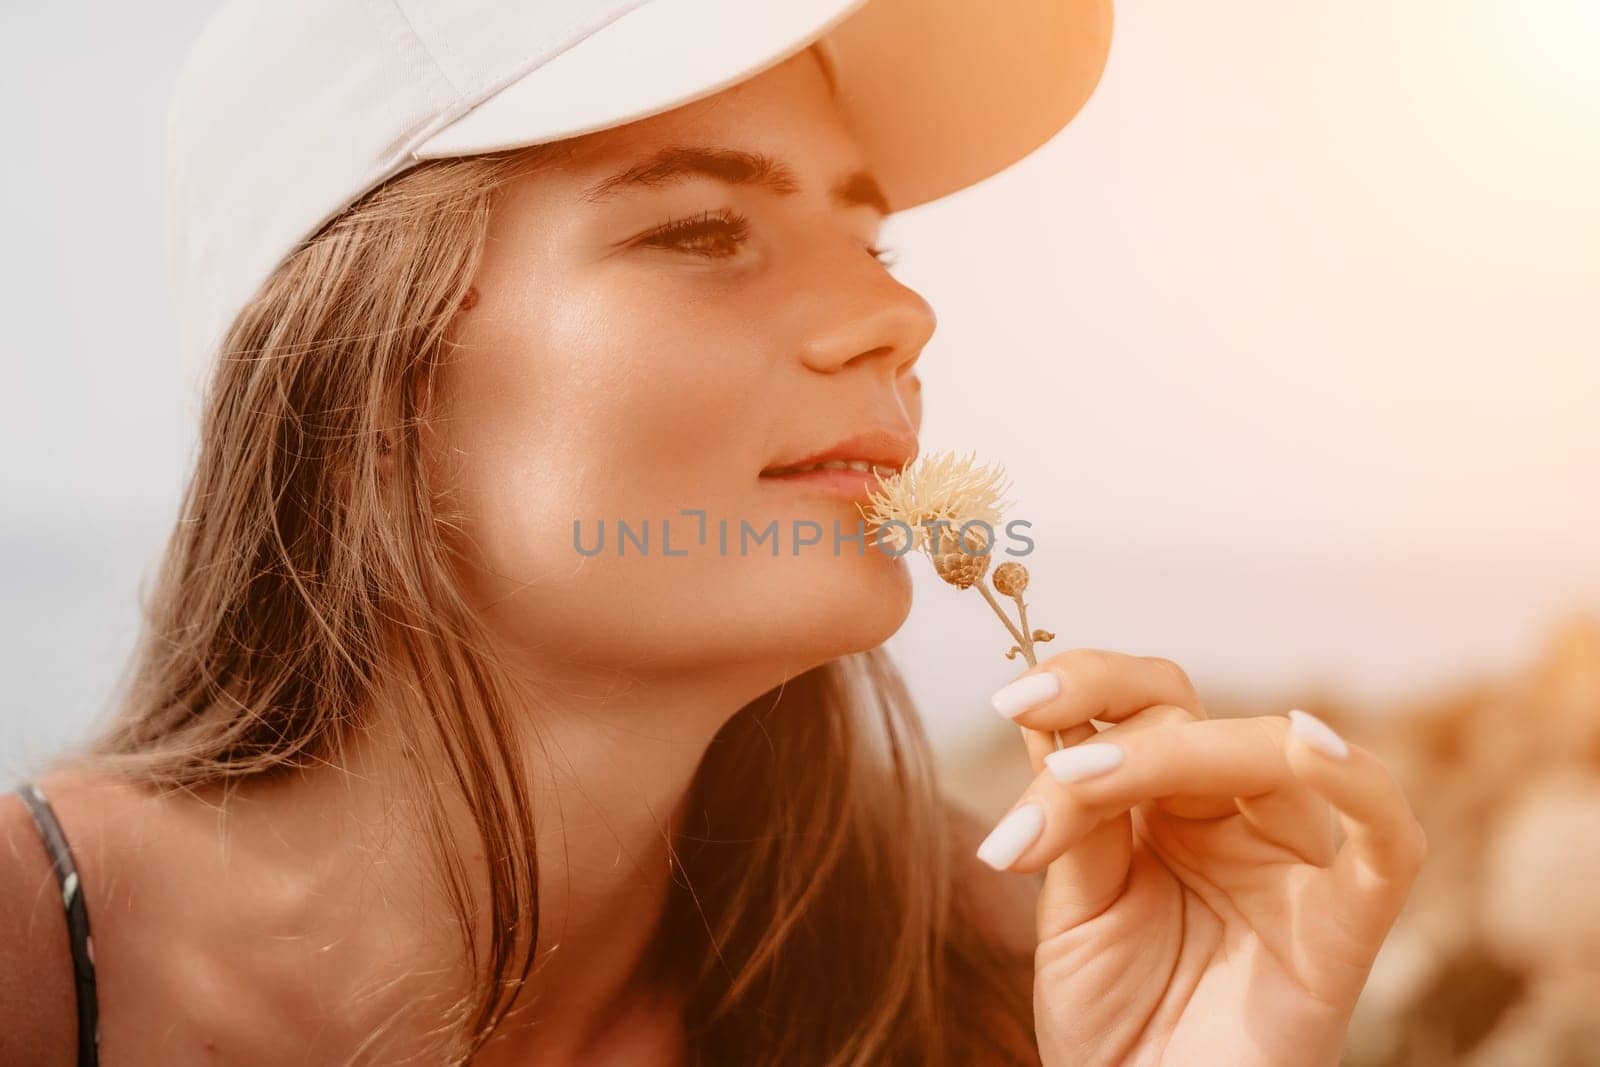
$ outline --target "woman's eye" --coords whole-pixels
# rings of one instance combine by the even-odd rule
[[[734,256],[749,237],[750,226],[746,216],[730,210],[718,210],[671,222],[651,232],[641,239],[640,243],[647,246],[680,250],[709,259],[722,259]],[[865,249],[886,269],[893,267],[897,261],[892,249],[867,244]]]
[[[651,232],[640,241],[647,246],[679,249],[708,258],[727,258],[736,254],[749,235],[749,222],[743,215],[729,211],[715,211],[676,221]]]

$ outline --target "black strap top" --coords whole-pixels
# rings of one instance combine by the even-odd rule
[[[43,792],[31,782],[24,782],[15,789],[28,808],[50,856],[60,888],[67,921],[75,979],[78,1028],[78,1067],[98,1067],[98,1044],[97,991],[88,914],[75,863],[61,826]]]

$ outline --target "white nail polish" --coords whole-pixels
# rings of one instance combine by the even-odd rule
[[[1343,759],[1349,755],[1348,746],[1340,736],[1322,720],[1297,708],[1287,712],[1291,722],[1291,732],[1314,749],[1332,758]]]
[[[1054,671],[1048,670],[1024,677],[1006,685],[992,695],[991,703],[995,711],[1003,717],[1012,718],[1045,701],[1058,695],[1060,691],[1060,682]]]
[[[1044,825],[1044,812],[1038,804],[1029,803],[1015,809],[1002,819],[980,845],[976,853],[977,857],[992,868],[1003,871],[1011,866],[1039,835]]]
[[[1117,744],[1106,742],[1095,742],[1077,745],[1054,751],[1044,757],[1044,763],[1054,778],[1064,783],[1074,782],[1104,773],[1122,764],[1125,751]]]

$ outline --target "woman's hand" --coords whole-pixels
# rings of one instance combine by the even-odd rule
[[[1034,1006],[1039,1051],[1045,1065],[1336,1065],[1348,1022],[1378,949],[1401,909],[1426,854],[1426,839],[1395,780],[1371,753],[1343,742],[1319,720],[1303,714],[1210,720],[1184,671],[1168,660],[1085,649],[1056,654],[995,695],[995,707],[1022,725],[1037,777],[978,852],[991,866],[1021,872],[1046,871],[1037,909]],[[1055,753],[1050,730],[1059,730],[1066,748]]]

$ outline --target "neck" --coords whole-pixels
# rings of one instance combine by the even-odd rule
[[[689,785],[715,733],[740,708],[783,680],[771,667],[682,673],[673,677],[627,678],[614,670],[541,667],[527,674],[540,680],[519,709],[517,745],[535,813],[538,866],[539,946],[528,984],[478,1062],[553,1062],[586,1055],[627,1016],[635,1017],[662,992],[646,988],[640,968],[669,896],[671,845]],[[341,768],[327,768],[299,779],[297,809],[325,828],[330,810],[354,817],[365,833],[382,826],[381,856],[350,848],[346,834],[320,831],[341,861],[327,866],[328,885],[362,884],[372,899],[413,903],[395,913],[363,913],[360,921],[407,927],[407,955],[426,954],[432,966],[419,968],[415,958],[395,961],[406,970],[465,974],[458,926],[444,898],[425,889],[432,875],[425,816],[408,784],[405,751],[389,729],[368,730],[353,743]],[[443,817],[477,900],[486,900],[488,870],[478,832],[461,797],[453,796]],[[439,782],[449,775],[440,763],[428,772]],[[487,923],[480,924],[480,944],[487,944]]]

